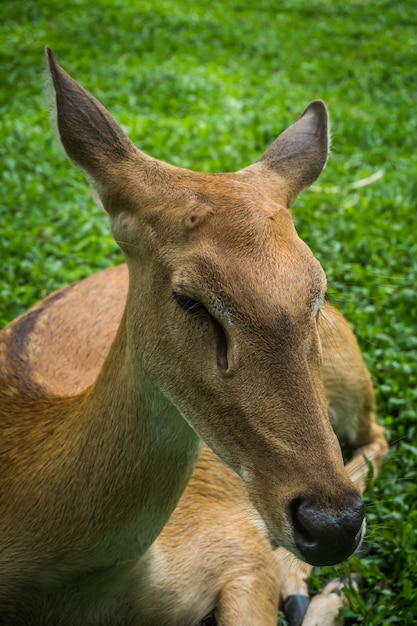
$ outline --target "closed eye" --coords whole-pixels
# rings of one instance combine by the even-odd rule
[[[229,368],[228,355],[228,343],[225,331],[221,324],[212,316],[202,303],[185,295],[174,292],[173,296],[178,306],[188,314],[194,317],[202,319],[203,318],[207,319],[212,323],[216,336],[216,357],[218,368],[226,372]]]
[[[207,317],[211,317],[205,306],[198,301],[191,298],[185,295],[176,293],[174,292],[173,296],[179,307],[189,314],[194,316]]]

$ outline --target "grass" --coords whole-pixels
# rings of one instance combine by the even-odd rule
[[[369,553],[363,560],[352,559],[341,568],[319,570],[320,580],[354,568],[364,576],[361,597],[352,592],[348,623],[365,625],[414,624],[417,619],[417,406],[417,317],[416,313],[417,247],[415,208],[417,192],[417,72],[417,37],[414,2],[410,0],[284,0],[279,3],[271,0],[195,3],[184,0],[95,0],[69,0],[63,9],[51,0],[0,3],[0,63],[3,84],[0,94],[0,218],[0,326],[54,289],[121,260],[121,256],[110,236],[105,216],[94,204],[82,176],[64,158],[50,128],[43,93],[43,45],[50,45],[63,65],[107,106],[139,147],[155,156],[175,164],[207,171],[234,170],[254,161],[281,130],[294,121],[311,99],[325,98],[331,112],[333,133],[331,160],[317,184],[299,199],[293,208],[298,229],[326,269],[331,295],[349,319],[357,333],[377,389],[379,418],[387,428],[392,448],[380,479],[370,489],[368,497]]]

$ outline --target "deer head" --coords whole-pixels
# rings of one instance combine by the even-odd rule
[[[325,273],[305,243],[297,235],[288,206],[293,199],[319,176],[328,155],[328,115],[323,101],[312,102],[294,125],[282,133],[258,161],[237,173],[205,174],[174,167],[150,157],[135,147],[103,106],[61,69],[48,48],[47,57],[56,92],[58,129],[65,152],[94,185],[109,216],[113,235],[127,258],[130,283],[125,316],[129,352],[135,367],[134,376],[147,378],[215,452],[243,478],[250,497],[276,541],[312,564],[330,564],[346,558],[355,548],[361,536],[364,504],[345,472],[338,443],[329,422],[320,373],[321,355],[317,318],[326,288]]]

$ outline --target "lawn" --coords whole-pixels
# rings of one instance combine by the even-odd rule
[[[51,0],[14,0],[0,3],[0,176],[2,191],[0,199],[0,326],[7,322],[54,289],[121,261],[121,254],[111,239],[105,215],[94,203],[84,179],[63,156],[49,123],[48,96],[44,94],[43,45],[49,44],[64,67],[103,102],[141,149],[173,164],[206,171],[235,170],[254,161],[279,132],[295,120],[311,99],[323,98],[329,106],[332,122],[332,152],[328,165],[318,182],[293,205],[297,228],[326,269],[330,296],[347,316],[359,338],[377,390],[379,420],[385,424],[392,448],[380,478],[368,493],[368,555],[360,561],[353,558],[340,568],[323,568],[312,581],[312,588],[335,574],[355,569],[363,575],[361,597],[351,593],[350,624],[379,625],[392,624],[411,625],[417,623],[417,325],[416,302],[417,261],[416,207],[417,191],[417,11],[413,0],[281,0],[234,0],[206,3],[175,0],[70,0],[63,6]]]

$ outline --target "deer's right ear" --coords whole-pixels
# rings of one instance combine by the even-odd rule
[[[147,163],[154,161],[136,148],[113,118],[101,104],[75,81],[58,65],[50,48],[46,47],[45,52],[56,95],[56,103],[57,125],[61,141],[65,151],[71,161],[84,172],[95,185],[99,192],[106,191],[107,184],[111,178],[111,171],[124,163],[131,161]]]

